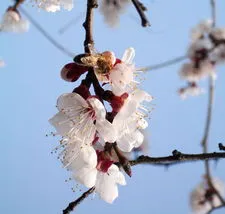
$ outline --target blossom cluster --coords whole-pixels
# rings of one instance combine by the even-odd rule
[[[222,197],[224,197],[225,195],[225,188],[223,182],[216,178],[212,178],[211,180],[212,184],[215,189],[215,190],[211,187],[208,183],[208,180],[205,178],[192,192],[190,198],[190,204],[192,209],[195,214],[207,214],[212,208],[213,207],[218,207],[223,204],[221,202],[215,191],[216,190],[220,195]]]
[[[186,80],[188,82],[187,86],[179,90],[181,97],[185,98],[189,95],[194,96],[201,94],[204,90],[198,86],[198,82],[206,77],[211,76],[214,78],[216,77],[215,66],[218,64],[225,62],[225,28],[217,28],[213,27],[213,23],[211,20],[207,20],[200,23],[194,28],[192,29],[191,34],[191,43],[188,48],[187,55],[190,61],[184,64],[183,65],[180,71],[180,75],[182,79]]]
[[[71,171],[74,179],[87,187],[95,187],[95,191],[99,194],[102,199],[111,204],[118,195],[118,191],[117,184],[125,185],[126,183],[124,175],[116,163],[127,166],[123,169],[129,168],[129,163],[123,153],[129,153],[134,149],[140,147],[144,140],[144,136],[141,130],[145,129],[148,125],[146,118],[149,112],[142,102],[151,102],[152,96],[136,87],[138,83],[135,80],[135,67],[133,63],[135,52],[133,48],[129,48],[125,52],[122,59],[118,59],[113,52],[108,51],[98,54],[82,54],[74,59],[75,62],[65,65],[61,71],[61,77],[65,80],[71,82],[77,81],[82,75],[87,72],[86,76],[78,87],[73,90],[73,93],[67,93],[60,96],[57,101],[57,107],[59,112],[49,120],[56,130],[58,135],[63,136],[59,146],[62,150],[59,156],[64,166]],[[93,84],[95,94],[91,94],[90,85]],[[125,170],[128,175],[131,176],[131,170]]]

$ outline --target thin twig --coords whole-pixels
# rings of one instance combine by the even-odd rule
[[[59,34],[61,34],[65,33],[65,31],[69,29],[72,25],[74,25],[78,22],[80,21],[84,14],[82,11],[79,15],[68,22],[58,30]]]
[[[94,44],[93,35],[93,9],[98,7],[97,0],[87,0],[87,9],[85,23],[84,21],[83,26],[85,30],[85,36],[84,45],[85,53],[91,53],[93,49]]]
[[[69,204],[66,209],[63,210],[63,214],[69,214],[72,210],[73,212],[74,208],[78,205],[86,198],[91,194],[94,192],[95,188],[96,187],[93,187],[91,188],[87,191],[82,194],[79,198],[74,201],[70,203]]]
[[[160,165],[164,164],[167,166],[171,165],[169,164],[180,163],[185,163],[193,161],[198,161],[213,160],[217,160],[221,158],[225,158],[225,152],[218,152],[208,153],[190,154],[179,153],[181,152],[169,156],[157,157],[141,156],[139,157],[135,160],[130,161],[130,164],[131,166],[143,164],[151,164],[155,165],[156,164],[160,164]]]
[[[138,70],[143,71],[150,71],[160,69],[171,65],[176,64],[188,58],[187,57],[185,54],[184,56],[180,56],[170,60],[168,60],[158,64],[148,66],[140,68],[136,69]]]
[[[208,151],[208,141],[210,130],[211,123],[212,119],[213,105],[214,101],[214,97],[215,81],[212,75],[209,78],[209,92],[208,103],[206,120],[204,133],[203,138],[201,144],[203,149],[203,153],[207,153]],[[219,199],[220,200],[222,205],[225,206],[225,202],[223,198],[215,187],[213,183],[211,174],[210,170],[209,161],[207,160],[205,160],[205,165],[206,177],[209,187],[212,188],[215,193],[215,194]],[[213,23],[213,27],[217,26],[216,25],[216,5],[215,0],[210,0],[211,10],[211,14]],[[210,214],[214,209],[215,211],[215,208],[212,203],[212,209],[211,207]]]
[[[26,0],[15,0],[15,4],[13,6],[14,9],[16,9]]]
[[[216,207],[210,208],[212,209],[208,211],[207,214],[210,214],[214,211],[225,207],[224,206],[223,204],[221,205]]]
[[[43,36],[58,49],[65,54],[70,57],[74,57],[75,54],[70,51],[60,44],[51,36],[50,35],[50,34],[45,31],[39,23],[35,20],[34,19],[26,10],[21,7],[20,6],[20,10],[29,20]]]
[[[210,0],[211,10],[211,15],[213,23],[213,27],[217,26],[216,25],[216,4],[215,0]]]
[[[131,166],[129,161],[128,160],[122,153],[119,149],[116,143],[114,143],[113,146],[115,152],[119,160],[120,167],[121,165],[122,167],[128,176],[129,174],[130,178],[132,175]]]
[[[132,2],[136,9],[141,19],[142,25],[144,27],[150,26],[150,22],[148,20],[145,14],[145,11],[146,9],[141,2],[138,1],[140,0],[132,0]]]

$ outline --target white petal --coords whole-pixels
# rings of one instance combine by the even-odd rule
[[[57,103],[57,108],[60,110],[67,109],[65,108],[72,107],[77,108],[81,107],[88,108],[88,104],[87,103],[79,94],[75,93],[67,93],[62,95],[58,98]]]
[[[95,115],[97,120],[105,120],[106,112],[105,108],[99,99],[98,99],[94,97],[90,97],[92,98],[88,98],[88,101],[94,110],[95,111]]]
[[[98,192],[101,198],[106,201],[106,202],[111,203],[118,197],[118,188],[116,184],[118,183],[122,185],[125,185],[126,183],[124,175],[120,172],[117,166],[113,164],[108,170],[108,172],[106,173],[99,172],[97,177],[96,186],[95,184],[96,190],[96,192]]]
[[[97,130],[100,135],[104,140],[106,142],[110,142],[112,143],[116,141],[117,139],[117,133],[113,125],[109,121],[105,120],[99,121],[97,120],[96,122],[96,126]]]
[[[94,185],[95,187],[97,172],[98,172],[96,168],[88,168],[84,167],[86,168],[81,168],[80,170],[76,171],[77,172],[73,175],[74,179],[75,179],[82,184],[89,188],[93,187]]]
[[[81,147],[73,148],[79,150],[80,150],[79,155],[74,161],[72,161],[70,166],[69,167],[70,170],[73,171],[79,170],[84,167],[93,168],[95,168],[97,165],[97,156],[96,152],[92,146],[82,146],[84,147],[79,148]]]
[[[136,141],[134,145],[135,149],[136,148],[140,147],[144,140],[144,136],[139,130],[135,130],[137,131],[133,132],[133,138],[137,140]]]
[[[57,132],[57,134],[64,136],[67,133],[72,129],[73,125],[72,121],[68,121],[68,117],[63,113],[61,112],[59,112],[55,115],[50,119],[49,118],[49,123],[54,126]]]
[[[126,63],[129,64],[131,64],[135,56],[135,52],[134,48],[130,47],[131,48],[126,49],[124,54],[121,60]]]
[[[131,95],[133,100],[134,100],[138,103],[140,103],[144,101],[150,102],[151,100],[152,102],[152,96],[150,95],[146,92],[142,90],[136,89]]]
[[[134,130],[136,131],[131,131],[133,132],[123,134],[122,137],[117,140],[117,142],[119,149],[123,151],[124,152],[131,152],[133,148],[139,147],[143,142],[144,138],[143,134],[138,130]]]
[[[113,124],[117,124],[121,122],[120,121],[126,120],[129,117],[137,110],[137,105],[138,103],[134,100],[129,99],[129,98],[128,96],[128,100],[126,100],[124,104],[118,113],[115,117],[113,121]]]
[[[108,170],[108,173],[112,176],[114,177],[116,183],[120,184],[121,185],[126,185],[126,182],[125,177],[121,171],[119,170],[118,166],[117,166],[114,164],[112,164]]]
[[[124,152],[131,152],[134,147],[134,143],[135,143],[134,139],[132,139],[130,135],[126,134],[124,134],[121,138],[117,140],[117,144],[120,150]]]

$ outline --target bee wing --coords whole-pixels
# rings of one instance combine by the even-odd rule
[[[131,64],[135,56],[135,52],[134,48],[130,47],[131,48],[126,49],[122,58],[122,61],[128,64]]]

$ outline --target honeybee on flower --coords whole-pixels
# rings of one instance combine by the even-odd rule
[[[95,72],[98,77],[103,76],[108,74],[113,67],[116,62],[116,58],[114,53],[110,51],[106,51],[102,53],[96,53],[86,56],[85,56],[80,59],[82,63],[86,66],[88,66],[93,67]],[[103,81],[103,78],[102,79]]]

